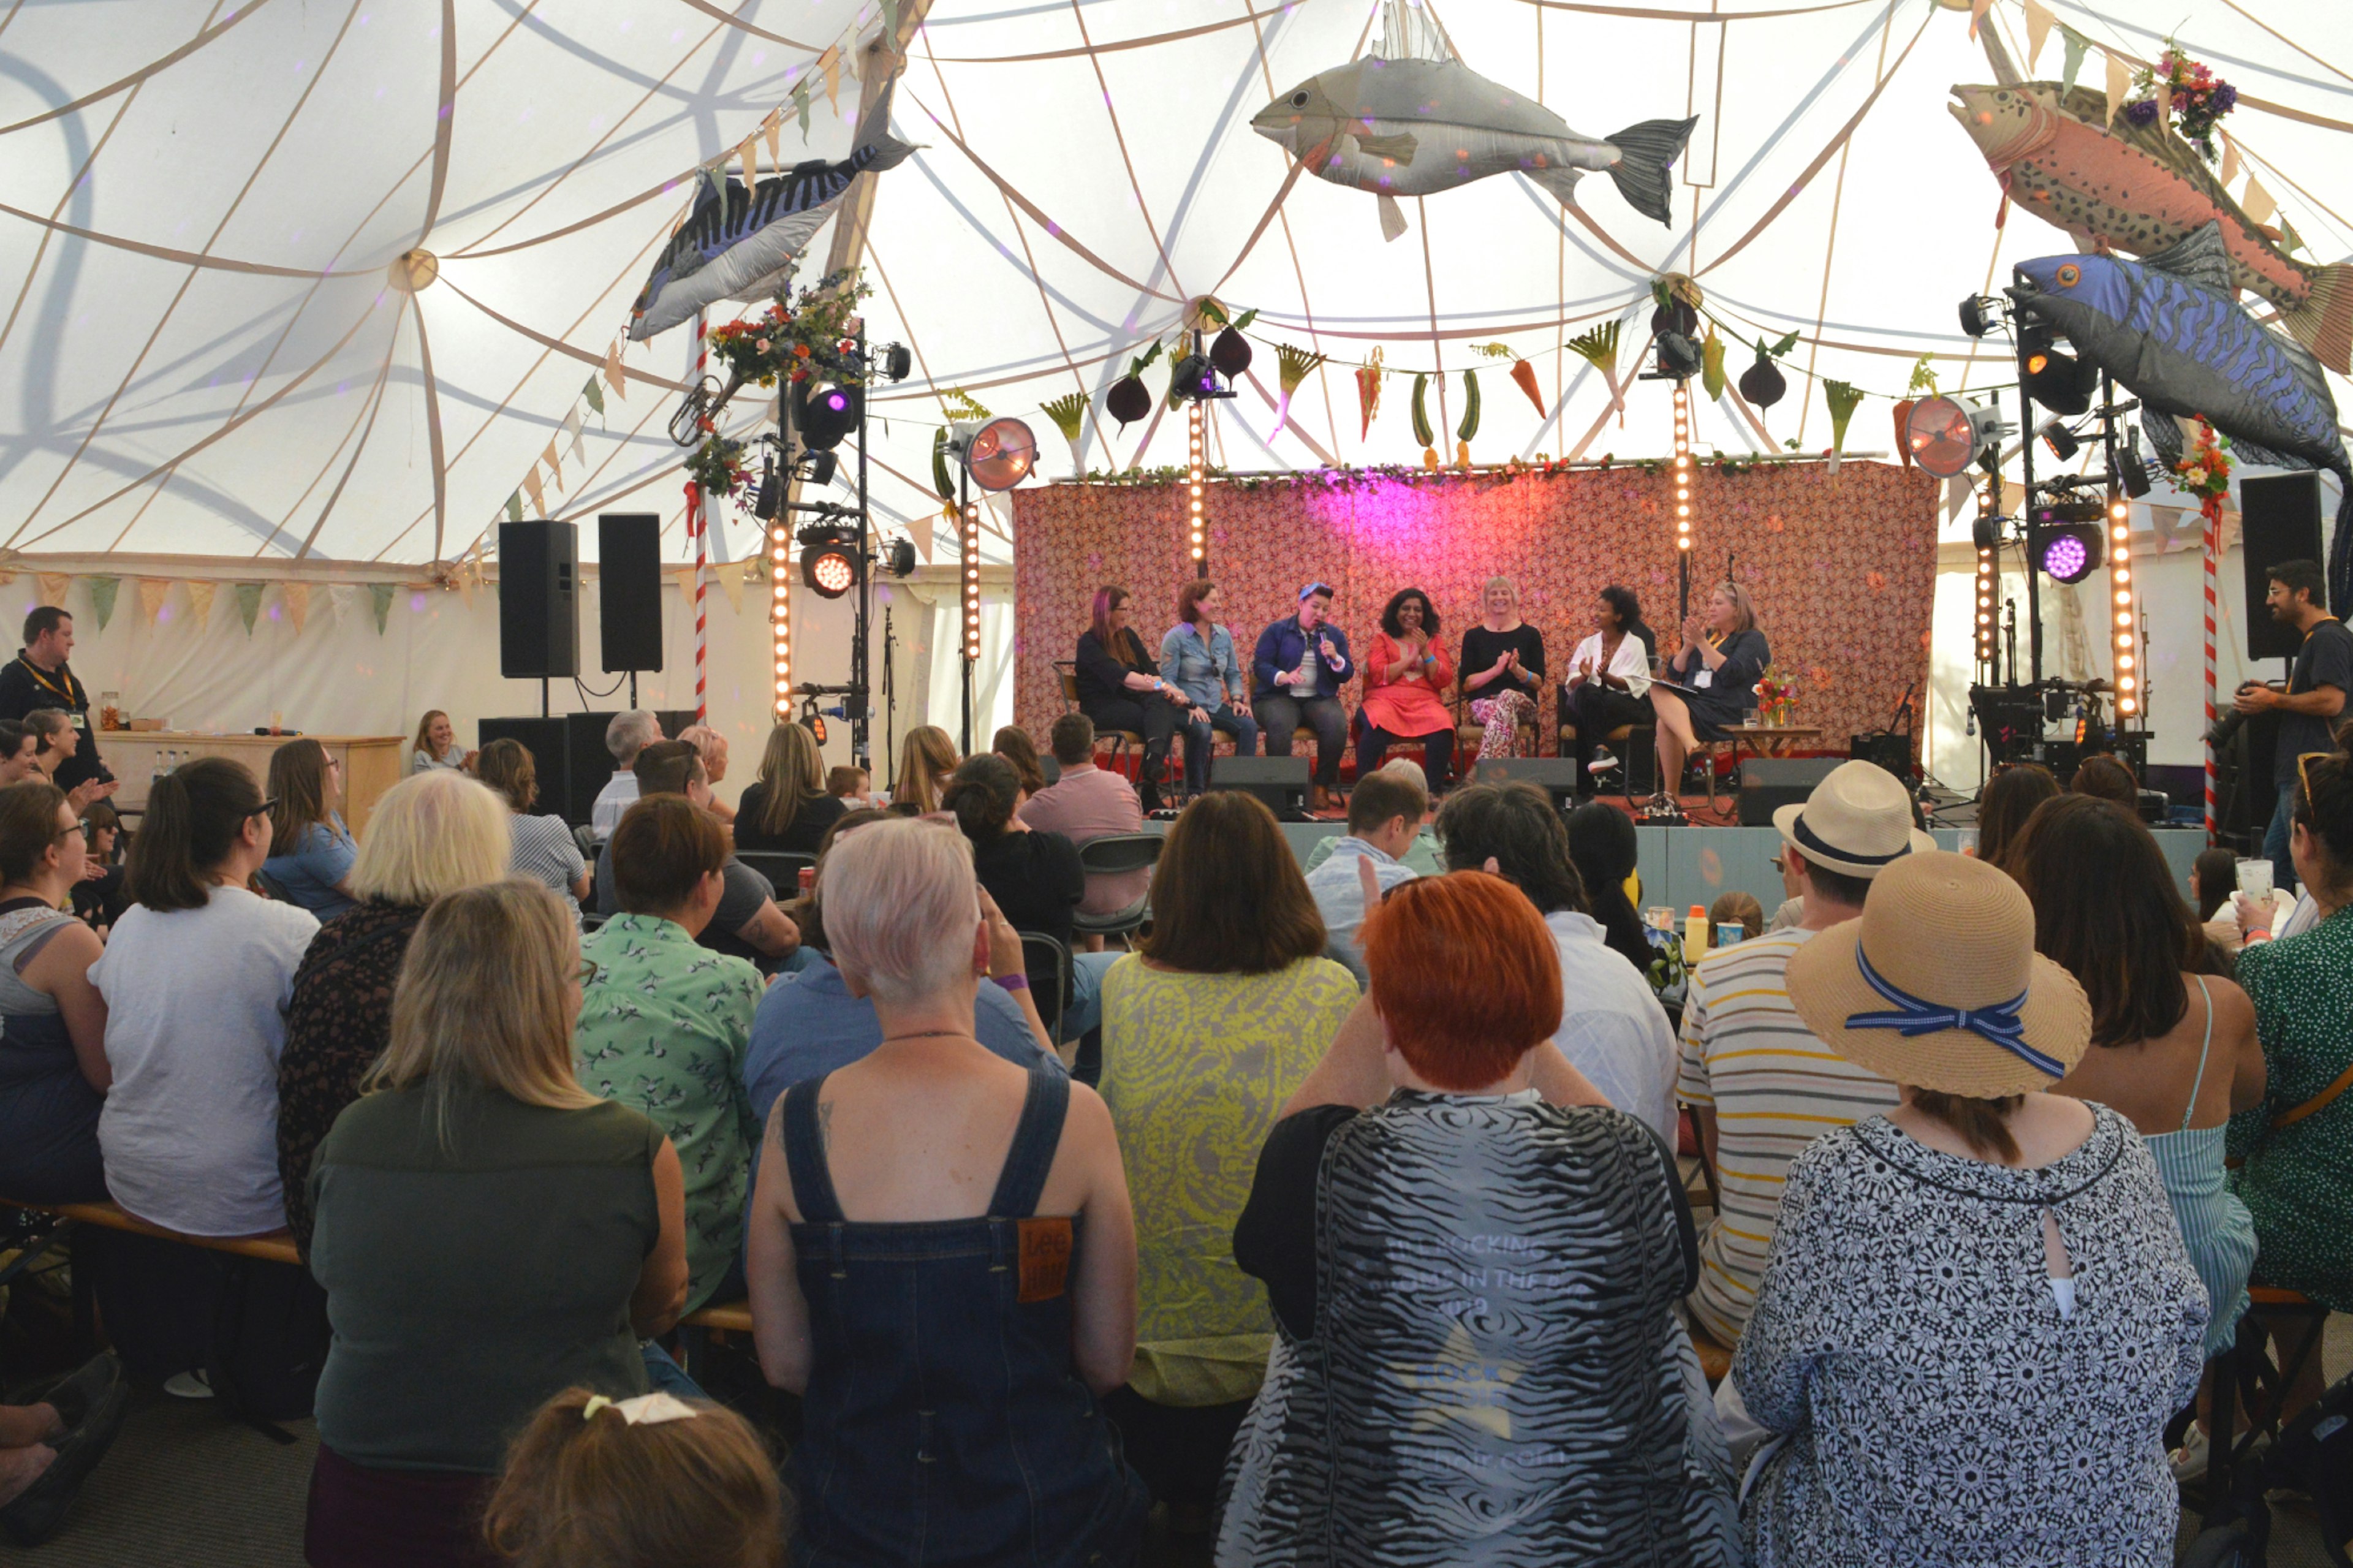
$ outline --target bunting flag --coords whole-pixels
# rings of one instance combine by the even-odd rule
[[[547,518],[547,510],[536,464],[530,469],[522,480],[522,489],[529,497],[533,510],[541,520]]]
[[[336,624],[340,626],[345,623],[353,611],[357,607],[362,591],[362,584],[338,583],[329,584],[329,600],[331,612]]]
[[[192,619],[195,628],[201,632],[208,626],[218,583],[209,580],[188,580],[185,585],[190,601]]]
[[[2029,69],[2032,68],[2055,21],[2054,14],[2038,0],[2023,0]]]
[[[2223,146],[2223,154],[2218,177],[2221,184],[2226,187],[2234,182],[2241,164],[2240,152],[2232,137],[2218,128],[2217,133]]]
[[[169,580],[142,578],[136,580],[138,597],[142,617],[151,626],[155,625],[171,586]]]
[[[772,109],[762,122],[761,133],[765,136],[771,167],[781,167],[780,142],[782,121],[782,110]]]
[[[621,361],[620,343],[617,338],[608,348],[604,366],[604,377],[617,396],[626,400],[627,375]]]
[[[2086,37],[2063,23],[2059,25],[2064,53],[2063,67],[2063,94],[2073,89],[2082,65],[2092,44]]]
[[[510,496],[503,510],[504,515],[509,521],[518,523],[523,521],[522,493],[519,489]]]
[[[554,485],[560,489],[565,488],[561,469],[554,438],[552,437],[541,457],[541,460],[550,472]]]
[[[258,582],[239,582],[233,584],[233,591],[239,616],[249,637],[258,616],[265,584]]]
[[[733,610],[740,614],[742,604],[742,595],[746,574],[749,568],[749,563],[739,562],[729,563],[718,563],[712,568],[713,576],[727,597]]]
[[[693,598],[695,575],[695,571],[692,565],[684,565],[673,569],[670,574],[678,585],[683,602],[691,605]]]
[[[2278,211],[2276,201],[2251,173],[2240,202],[2240,205],[2251,222],[2260,226],[2267,223]]]
[[[2131,85],[2131,72],[2126,62],[2114,54],[2105,54],[2106,109],[2105,126],[2112,130],[2115,117],[2125,102]]]
[[[399,585],[393,583],[371,583],[366,585],[371,599],[376,628],[380,636],[385,632],[389,609]]]
[[[287,582],[280,585],[281,599],[286,610],[286,617],[298,636],[302,632],[307,623],[312,584],[306,582]]]
[[[807,83],[805,79],[794,85],[791,96],[792,106],[796,114],[801,134],[806,142],[809,132],[811,114],[811,105]]]
[[[747,193],[754,189],[757,184],[756,136],[756,132],[746,136],[736,151],[741,164],[744,184]]]
[[[65,608],[65,600],[73,580],[69,574],[40,572],[36,574],[38,589],[39,603],[44,605]]]
[[[561,428],[564,435],[568,436],[570,451],[584,473],[587,469],[582,438],[585,420],[576,403],[566,417]]]
[[[1973,42],[1977,37],[1981,19],[1991,5],[1993,0],[1971,0],[1968,36]]]
[[[818,66],[823,74],[825,89],[830,111],[839,118],[839,91],[840,74],[840,53],[837,47],[829,47],[819,56]],[[1979,0],[1984,4],[1989,4],[1991,0]]]
[[[110,575],[93,575],[83,580],[87,584],[99,630],[104,631],[114,611],[121,578]]]
[[[606,415],[603,389],[596,376],[592,374],[584,385],[581,395],[593,411],[602,418]]]

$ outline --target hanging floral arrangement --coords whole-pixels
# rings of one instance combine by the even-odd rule
[[[2198,419],[2193,449],[2171,467],[2179,487],[2200,498],[2200,510],[2210,524],[2219,525],[2233,468],[2228,437],[2220,435],[2202,415]]]
[[[822,369],[828,379],[855,385],[860,378],[855,365],[845,359],[854,344],[858,304],[873,291],[858,268],[832,273],[799,291],[797,300],[783,294],[757,315],[713,327],[705,339],[711,353],[729,368],[728,395],[746,382],[772,387],[782,378],[797,384],[808,378],[812,369]]]
[[[2123,111],[2129,123],[2145,128],[2157,123],[2169,110],[2175,131],[2211,163],[2219,157],[2213,136],[2220,120],[2233,110],[2237,98],[2236,87],[2216,77],[2207,66],[2192,59],[2169,37],[2155,69],[2139,70],[2134,81],[2137,90],[2145,95],[2126,104]]]
[[[745,443],[707,431],[704,440],[686,459],[684,465],[690,481],[687,487],[690,496],[698,489],[718,498],[733,495],[747,483],[748,473],[744,461],[746,450]]]

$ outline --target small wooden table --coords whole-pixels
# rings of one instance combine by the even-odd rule
[[[1735,748],[1735,763],[1739,761],[1739,748],[1745,744],[1753,745],[1759,757],[1787,753],[1777,748],[1791,748],[1802,743],[1818,743],[1822,732],[1819,727],[1780,726],[1752,724],[1726,728],[1724,731]]]
[[[243,764],[259,784],[266,783],[271,752],[294,736],[253,734],[206,735],[167,731],[100,731],[94,735],[101,760],[121,784],[112,800],[118,810],[143,814],[151,782],[161,762],[176,766],[202,756],[224,756]],[[343,764],[343,816],[354,836],[363,829],[376,800],[402,776],[409,743],[407,737],[322,735],[307,736],[320,742],[332,758]]]

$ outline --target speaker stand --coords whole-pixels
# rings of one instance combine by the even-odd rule
[[[628,673],[629,707],[632,711],[638,708],[638,672],[633,668]]]
[[[548,678],[543,676],[541,679],[542,694],[542,712],[541,717],[544,719],[550,717],[550,690]]]

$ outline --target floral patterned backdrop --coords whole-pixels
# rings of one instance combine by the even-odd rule
[[[1245,663],[1261,628],[1294,609],[1298,587],[1318,578],[1338,589],[1332,616],[1361,653],[1389,593],[1409,584],[1424,589],[1438,608],[1448,649],[1476,619],[1479,585],[1499,572],[1518,582],[1524,617],[1541,631],[1555,679],[1589,627],[1595,592],[1612,582],[1633,588],[1662,641],[1673,637],[1676,580],[1671,478],[1623,466],[1604,470],[1402,479],[1304,473],[1300,479],[1214,483],[1208,489],[1208,574],[1221,587],[1229,624]],[[1777,463],[1725,472],[1703,464],[1694,489],[1694,606],[1726,567],[1751,591],[1778,668],[1798,687],[1792,722],[1822,729],[1821,749],[1843,753],[1850,735],[1884,725],[1906,689],[1927,679],[1939,485],[1925,472],[1848,460],[1834,478],[1823,463]],[[1071,659],[1098,584],[1119,584],[1136,595],[1135,628],[1155,653],[1187,573],[1182,485],[1064,484],[1015,493],[1016,721],[1041,735],[1063,705],[1054,661]],[[1542,750],[1555,747],[1550,707],[1543,716]]]

